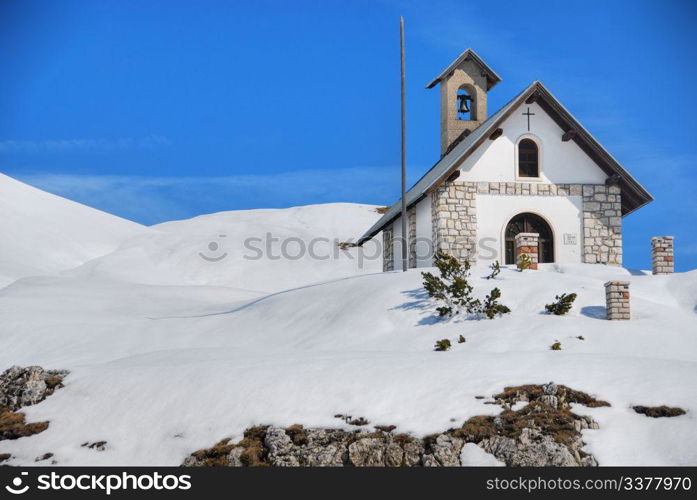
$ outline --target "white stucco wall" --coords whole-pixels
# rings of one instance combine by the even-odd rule
[[[420,201],[416,206],[416,226],[417,246],[416,250],[417,256],[417,267],[428,267],[432,266],[432,227],[431,204],[431,197],[429,193],[425,198]]]
[[[572,141],[562,142],[563,131],[536,103],[529,105],[523,104],[502,124],[503,134],[494,141],[486,140],[460,167],[461,174],[460,181],[513,182],[517,180],[527,182],[556,183],[575,183],[602,184],[608,176]],[[523,136],[529,136],[537,142],[540,148],[540,159],[541,175],[539,179],[516,178],[517,149],[516,144]],[[527,131],[527,117],[522,114],[529,107],[534,116],[530,117],[531,131]]]
[[[554,250],[555,262],[582,263],[582,240],[583,236],[582,223],[582,196],[541,196],[485,195],[477,195],[478,241],[478,261],[485,264],[498,259],[502,265],[505,261],[504,230],[511,218],[522,212],[532,212],[544,218],[551,227],[554,237]],[[575,244],[564,244],[564,234],[575,235]]]

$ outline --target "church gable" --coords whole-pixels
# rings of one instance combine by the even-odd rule
[[[461,179],[476,182],[536,182],[558,184],[603,184],[608,176],[588,154],[572,140],[563,141],[564,130],[552,119],[544,108],[537,103],[526,104],[522,103],[513,109],[509,116],[498,125],[499,134],[495,139],[483,141],[459,167]]]

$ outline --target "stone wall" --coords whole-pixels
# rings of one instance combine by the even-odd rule
[[[408,268],[415,268],[417,263],[416,252],[416,205],[407,211],[408,237]]]
[[[622,229],[621,192],[619,186],[613,185],[583,185],[583,210],[584,214],[583,227],[584,234],[583,243],[583,255],[585,263],[596,263],[622,265]]]
[[[622,265],[622,229],[621,194],[619,186],[599,184],[545,184],[526,182],[460,182],[450,183],[450,187],[441,187],[434,193],[433,202],[434,210],[438,204],[445,207],[446,216],[439,217],[437,213],[433,215],[434,240],[436,247],[445,249],[446,244],[451,242],[458,227],[447,221],[445,228],[447,232],[440,234],[441,227],[436,223],[444,224],[443,219],[450,219],[465,211],[466,220],[474,223],[474,230],[467,226],[459,231],[460,240],[464,238],[476,241],[476,200],[474,194],[470,196],[473,188],[477,194],[547,196],[580,196],[583,200],[583,262]],[[453,195],[453,184],[460,187],[466,195],[461,198]],[[467,203],[463,209],[457,201],[464,199]]]
[[[477,187],[476,183],[458,182],[446,182],[432,193],[432,222],[434,250],[442,250],[462,260],[474,260],[476,248],[477,222],[476,209],[476,199]]]
[[[383,236],[383,272],[390,271],[394,270],[394,251],[393,238],[394,232],[392,223],[384,228],[382,232]]]
[[[434,251],[442,250],[462,260],[476,261],[477,227],[477,194],[541,196],[582,196],[583,225],[582,252],[583,262],[622,265],[622,227],[621,194],[619,186],[599,184],[545,184],[526,182],[453,182],[446,182],[431,193],[432,236]],[[408,213],[409,267],[416,267],[416,214],[414,206]],[[383,231],[384,257],[383,270],[394,270],[394,247],[392,239],[394,232],[391,225]]]

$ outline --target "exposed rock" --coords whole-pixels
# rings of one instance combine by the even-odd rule
[[[362,438],[350,444],[348,448],[349,452],[349,459],[352,464],[359,467],[364,466],[376,467],[385,465],[385,440],[376,438]]]
[[[553,408],[558,408],[558,399],[556,396],[552,395],[545,394],[541,396],[539,400],[545,404]]]
[[[13,412],[23,407],[39,403],[54,392],[56,388],[62,387],[62,380],[69,372],[65,370],[45,370],[39,366],[22,367],[18,366],[13,366],[0,375],[0,407]]]
[[[422,465],[422,457],[424,453],[424,448],[422,440],[414,440],[410,442],[407,442],[402,445],[404,450],[404,466],[411,467],[415,466]]]
[[[486,439],[479,444],[484,450],[492,454],[508,466],[577,466],[581,465],[567,447],[554,441],[550,436],[541,434],[539,430],[525,428],[517,439],[498,436]]]
[[[557,385],[553,382],[549,382],[548,384],[544,384],[542,387],[543,391],[545,395],[550,395],[552,396],[557,394],[558,389]]]
[[[81,445],[81,447],[86,447],[90,449],[92,449],[96,451],[103,451],[106,449],[107,441],[98,441],[96,442],[86,442]]]
[[[506,388],[504,392],[495,397],[504,410],[499,416],[477,416],[469,419],[461,427],[423,438],[418,438],[404,434],[393,434],[394,426],[376,426],[375,431],[311,428],[295,425],[285,429],[277,427],[256,427],[246,430],[244,439],[234,445],[225,439],[213,447],[195,452],[183,462],[184,466],[326,466],[389,467],[406,466],[443,467],[461,465],[461,452],[465,443],[474,443],[508,466],[597,466],[595,459],[583,451],[582,430],[599,428],[590,416],[580,416],[570,412],[569,403],[579,403],[594,406],[609,405],[584,393],[551,383],[540,386],[525,386]],[[523,408],[515,411],[509,408],[518,401],[528,402]],[[337,416],[349,423],[353,417]]]
[[[449,434],[439,434],[430,446],[433,456],[441,466],[460,466],[460,453],[465,440],[455,437]]]

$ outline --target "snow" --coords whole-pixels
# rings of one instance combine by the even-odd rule
[[[474,443],[466,443],[461,450],[460,461],[463,466],[487,466],[491,467],[498,466],[505,466],[505,463],[498,460],[492,455],[486,452]]]
[[[32,465],[37,456],[51,451],[60,465],[178,465],[191,451],[212,445],[225,437],[240,438],[245,427],[260,424],[338,427],[346,424],[333,416],[340,413],[366,417],[373,425],[397,425],[397,431],[424,435],[449,429],[473,415],[498,414],[500,408],[474,396],[489,396],[509,385],[554,381],[610,401],[611,408],[574,408],[578,413],[593,415],[601,429],[582,431],[588,449],[602,465],[697,465],[697,436],[694,432],[697,407],[697,271],[666,276],[597,265],[540,265],[541,270],[521,273],[505,267],[496,281],[483,279],[489,269],[474,266],[472,282],[481,297],[496,285],[513,313],[497,320],[437,320],[421,286],[420,270],[381,273],[379,259],[362,264],[346,255],[318,263],[311,258],[247,261],[244,256],[243,238],[269,232],[308,241],[315,237],[354,238],[379,217],[371,206],[348,204],[329,204],[278,210],[227,212],[159,225],[138,232],[112,252],[57,275],[25,277],[0,290],[0,367],[34,364],[71,370],[64,387],[40,404],[23,409],[30,421],[51,420],[45,433],[0,444],[0,453],[12,453],[12,464]],[[625,323],[604,320],[604,282],[610,279],[630,280],[633,319]],[[561,292],[579,293],[572,312],[564,318],[543,314],[544,305]],[[674,418],[653,419],[634,413],[632,404],[681,406],[688,414]],[[491,465],[490,458],[468,445],[462,455],[467,464]],[[199,257],[221,233],[227,238],[211,256],[229,255],[216,263]],[[454,343],[451,352],[433,352],[434,341],[446,337]],[[107,440],[103,453],[81,447],[83,442]],[[561,352],[548,349],[555,340],[562,343]],[[454,342],[461,333],[467,343]]]
[[[381,272],[382,264],[376,246],[372,244],[363,249],[352,248],[340,250],[336,243],[353,240],[380,217],[373,206],[344,203],[336,203],[279,209],[252,210],[220,213],[200,216],[189,220],[169,222],[153,226],[145,233],[128,241],[117,251],[88,263],[76,272],[84,276],[97,276],[137,283],[160,285],[221,285],[265,293],[283,290],[302,285],[369,272]]]
[[[122,241],[137,234],[144,228],[137,224],[42,191],[0,173],[0,288],[21,277],[53,273],[72,268],[115,250]]]

